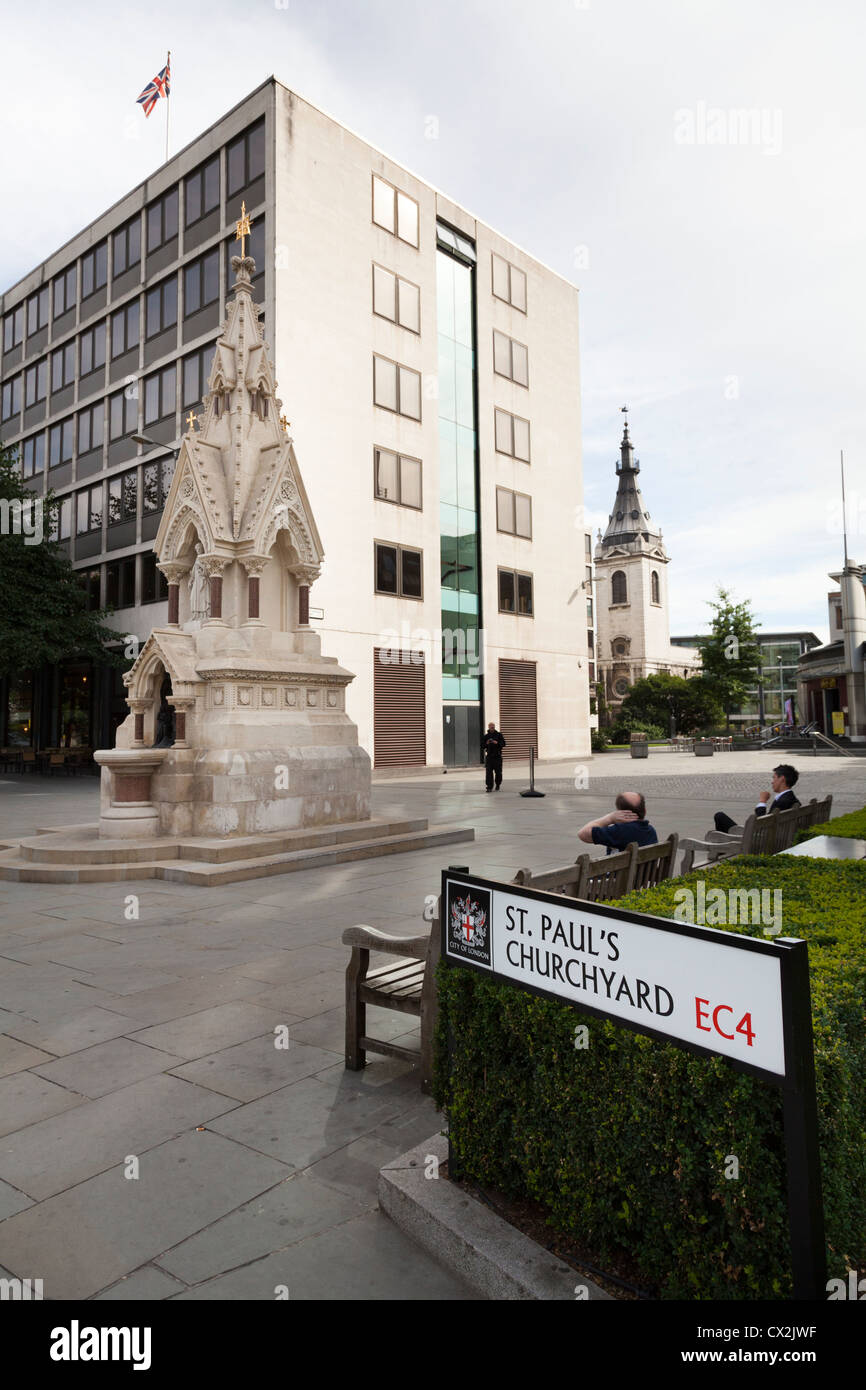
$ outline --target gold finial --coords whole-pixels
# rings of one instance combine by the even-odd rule
[[[245,257],[245,238],[250,235],[251,231],[252,220],[246,212],[245,205],[245,201],[242,201],[241,217],[236,224],[236,240],[241,240],[241,257]]]
[[[189,430],[192,430],[194,426],[197,419],[197,415],[190,410],[189,414],[186,418],[186,423]]]
[[[289,422],[286,417],[284,413],[280,418],[280,423],[284,431],[287,431],[290,426],[290,422]]]

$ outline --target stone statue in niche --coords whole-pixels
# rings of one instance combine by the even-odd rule
[[[175,710],[168,702],[168,697],[172,692],[171,678],[167,673],[162,683],[160,694],[160,705],[156,721],[156,738],[153,747],[158,748],[172,747],[175,742]]]
[[[190,612],[191,618],[199,620],[206,619],[209,615],[209,581],[202,562],[203,546],[197,541],[195,546],[196,558],[190,572],[189,582]]]

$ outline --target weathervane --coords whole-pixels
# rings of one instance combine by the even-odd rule
[[[245,201],[242,201],[241,217],[236,224],[236,240],[241,240],[241,257],[245,257],[245,238],[251,234],[251,218],[246,212],[245,205]]]

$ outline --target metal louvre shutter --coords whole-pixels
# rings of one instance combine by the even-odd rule
[[[426,762],[425,672],[424,661],[393,664],[394,648],[374,649],[374,767],[407,766],[424,766]],[[422,653],[411,653],[416,660]],[[383,653],[386,659],[384,664],[380,657]]]
[[[537,732],[536,663],[532,662],[499,659],[499,703],[500,715],[498,728],[506,739],[506,747],[503,753],[503,760],[515,759],[528,760],[531,745],[538,750]]]

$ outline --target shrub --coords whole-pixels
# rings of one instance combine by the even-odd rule
[[[598,729],[591,730],[591,752],[602,752],[606,750],[608,746],[608,739],[605,731]]]
[[[631,733],[640,731],[646,733],[648,740],[666,739],[667,735],[661,727],[648,722],[634,719],[630,720],[620,720],[611,728],[605,731],[613,744],[629,744]]]
[[[724,1059],[702,1057],[468,971],[442,965],[435,1093],[468,1176],[514,1197],[527,1196],[543,1205],[555,1230],[576,1237],[603,1262],[627,1254],[660,1298],[787,1299],[791,1290],[781,1093],[777,1087],[732,1069]],[[829,1277],[844,1277],[847,1265],[866,1261],[866,1102],[863,1079],[866,1062],[866,923],[862,901],[866,869],[858,863],[776,858],[741,857],[621,899],[621,906],[673,918],[678,887],[703,875],[721,887],[782,889],[785,934],[806,938],[809,947],[818,1107]],[[577,1022],[587,1025],[590,1047],[575,1052],[574,1031]],[[739,1157],[739,1180],[724,1178],[726,1154]],[[447,1036],[452,1033],[452,1073],[448,1074]],[[727,930],[754,935],[754,926],[730,926]]]
[[[795,843],[800,843],[806,840],[823,835],[866,839],[866,806],[860,810],[852,813],[834,818],[825,823],[813,825],[798,832]]]

